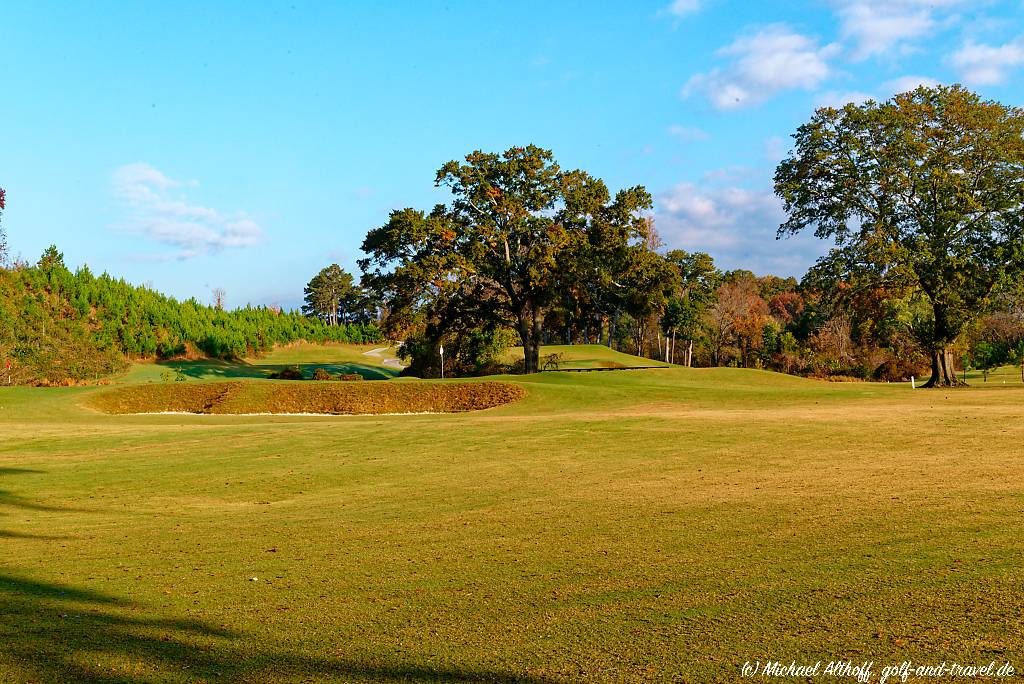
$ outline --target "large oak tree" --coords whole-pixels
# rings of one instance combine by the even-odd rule
[[[566,291],[584,280],[597,283],[616,280],[622,273],[607,272],[637,263],[622,255],[623,250],[641,250],[650,225],[642,213],[652,207],[651,197],[642,186],[622,190],[612,198],[604,182],[580,170],[562,171],[549,151],[532,145],[512,148],[500,154],[475,151],[460,161],[446,162],[436,174],[436,184],[453,192],[451,205],[438,205],[430,213],[409,209],[393,211],[387,224],[369,232],[361,248],[369,257],[359,262],[372,286],[388,295],[390,316],[395,319],[409,318],[409,312],[428,310],[440,320],[457,316],[484,327],[507,326],[516,330],[524,350],[524,368],[527,373],[538,371],[545,315]]]
[[[919,289],[931,304],[932,316],[920,334],[932,358],[932,374],[927,386],[954,386],[962,383],[954,372],[952,346],[966,326],[983,313],[991,293],[999,282],[1022,275],[1024,265],[1024,110],[983,99],[960,86],[939,87],[902,93],[883,103],[848,104],[841,109],[821,108],[796,132],[794,151],[777,167],[775,191],[783,200],[789,219],[779,228],[779,236],[794,234],[812,226],[817,237],[834,239],[838,247],[822,260],[845,272],[851,281],[900,290]]]

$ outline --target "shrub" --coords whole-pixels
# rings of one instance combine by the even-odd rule
[[[304,375],[302,369],[296,365],[292,365],[270,375],[270,379],[289,380],[304,380]]]
[[[327,381],[336,379],[329,372],[322,368],[316,368],[313,372],[312,379],[318,381]]]

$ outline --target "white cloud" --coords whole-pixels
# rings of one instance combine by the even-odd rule
[[[859,91],[848,91],[844,92],[836,91],[826,91],[818,95],[815,99],[815,107],[832,107],[837,109],[841,108],[850,103],[857,104],[861,104],[869,100],[876,99],[873,95]]]
[[[843,92],[837,91],[828,91],[818,94],[815,99],[816,107],[827,107],[840,108],[850,103],[860,105],[870,100],[882,102],[887,100],[896,94],[914,90],[919,86],[934,87],[941,83],[930,77],[914,75],[907,75],[884,82],[880,85],[876,94],[854,91]]]
[[[972,85],[996,85],[1004,83],[1007,79],[1011,70],[1024,64],[1024,35],[1013,41],[997,46],[976,43],[969,41],[953,54],[950,61],[965,83]]]
[[[854,44],[850,57],[858,61],[874,56],[889,56],[906,54],[915,50],[915,40],[932,34],[953,18],[952,13],[958,5],[966,4],[967,0],[833,0],[840,22],[840,34],[843,39]]]
[[[113,174],[113,188],[115,196],[129,212],[128,229],[160,243],[174,247],[176,251],[173,257],[183,259],[224,249],[254,246],[264,241],[264,234],[261,227],[243,213],[225,215],[215,209],[189,203],[181,188],[197,186],[195,182],[184,182],[172,179],[150,165],[143,163],[134,163],[117,168]]]
[[[713,256],[720,267],[729,269],[744,268],[760,273],[800,276],[813,261],[825,251],[823,244],[810,235],[779,241],[775,239],[776,231],[785,218],[781,203],[770,190],[752,189],[733,185],[719,186],[704,182],[698,184],[684,182],[657,196],[656,220],[659,233],[668,247],[707,252]]]
[[[698,12],[701,6],[700,0],[673,0],[668,6],[664,8],[663,12],[678,17],[686,16]]]
[[[932,88],[939,85],[941,83],[933,78],[922,76],[908,75],[885,82],[881,85],[881,89],[885,96],[887,98],[893,95],[914,90],[921,86]]]
[[[667,130],[669,135],[683,142],[695,142],[708,140],[710,136],[707,132],[699,128],[693,127],[688,127],[680,125],[670,125]]]
[[[817,40],[794,32],[783,24],[774,24],[763,28],[754,34],[742,37],[717,52],[720,57],[733,58],[733,62],[726,69],[717,69],[691,77],[681,92],[685,98],[695,93],[703,93],[715,108],[724,110],[756,105],[783,91],[796,88],[813,89],[832,74],[828,61],[838,50],[838,45],[819,46]]]

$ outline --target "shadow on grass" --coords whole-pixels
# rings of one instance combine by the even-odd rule
[[[33,511],[54,512],[70,510],[76,510],[62,507],[57,507],[40,504],[5,489],[0,489],[0,517],[9,515],[7,509],[16,509]],[[25,533],[9,530],[0,530],[0,539],[25,539],[52,540],[66,539],[66,537]],[[0,477],[18,474],[42,474],[46,471],[18,468],[2,467],[0,471]]]
[[[60,511],[68,509],[40,504],[5,489],[0,489],[0,514],[7,514],[2,512],[6,508],[12,508],[37,511]],[[4,477],[17,474],[42,474],[44,471],[37,470],[5,467],[0,469],[0,477]]]
[[[393,683],[398,682],[510,683],[545,684],[550,680],[498,671],[467,668],[441,668],[415,662],[395,662],[387,656],[362,660],[344,657],[314,657],[277,650],[265,635],[248,634],[194,619],[169,616],[166,608],[159,610],[101,591],[25,576],[0,568],[0,680],[9,682],[97,682],[101,683],[202,682],[320,681]],[[38,511],[61,511],[66,509],[41,505],[0,489],[0,507]],[[0,529],[0,538],[46,540],[55,538]],[[0,475],[40,474],[45,471],[0,467]]]
[[[333,375],[348,374],[358,374],[367,380],[386,380],[398,375],[398,370],[388,369],[370,365],[349,363],[330,364],[320,363],[282,364],[254,364],[244,361],[202,360],[200,361],[176,361],[160,362],[159,365],[178,371],[188,377],[199,379],[219,379],[268,378],[271,374],[293,365],[301,368],[306,378],[311,377],[315,369],[322,369]]]
[[[248,635],[192,619],[178,619],[145,615],[142,606],[99,591],[46,582],[0,572],[0,636],[5,644],[0,658],[0,672],[8,681],[93,682],[213,681],[222,682],[300,681],[427,682],[479,682],[545,684],[550,680],[501,672],[454,668],[438,668],[414,663],[362,662],[350,659],[309,657],[278,651],[262,636]]]

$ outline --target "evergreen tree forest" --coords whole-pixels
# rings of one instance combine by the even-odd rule
[[[270,350],[275,345],[298,341],[364,343],[380,340],[379,329],[372,323],[329,325],[317,318],[267,307],[247,307],[226,311],[190,299],[182,301],[104,274],[96,276],[85,265],[73,272],[65,266],[62,255],[52,246],[35,265],[11,264],[0,270],[0,369],[4,370],[3,383],[60,383],[93,380],[124,368],[130,359],[187,357],[240,358]]]

